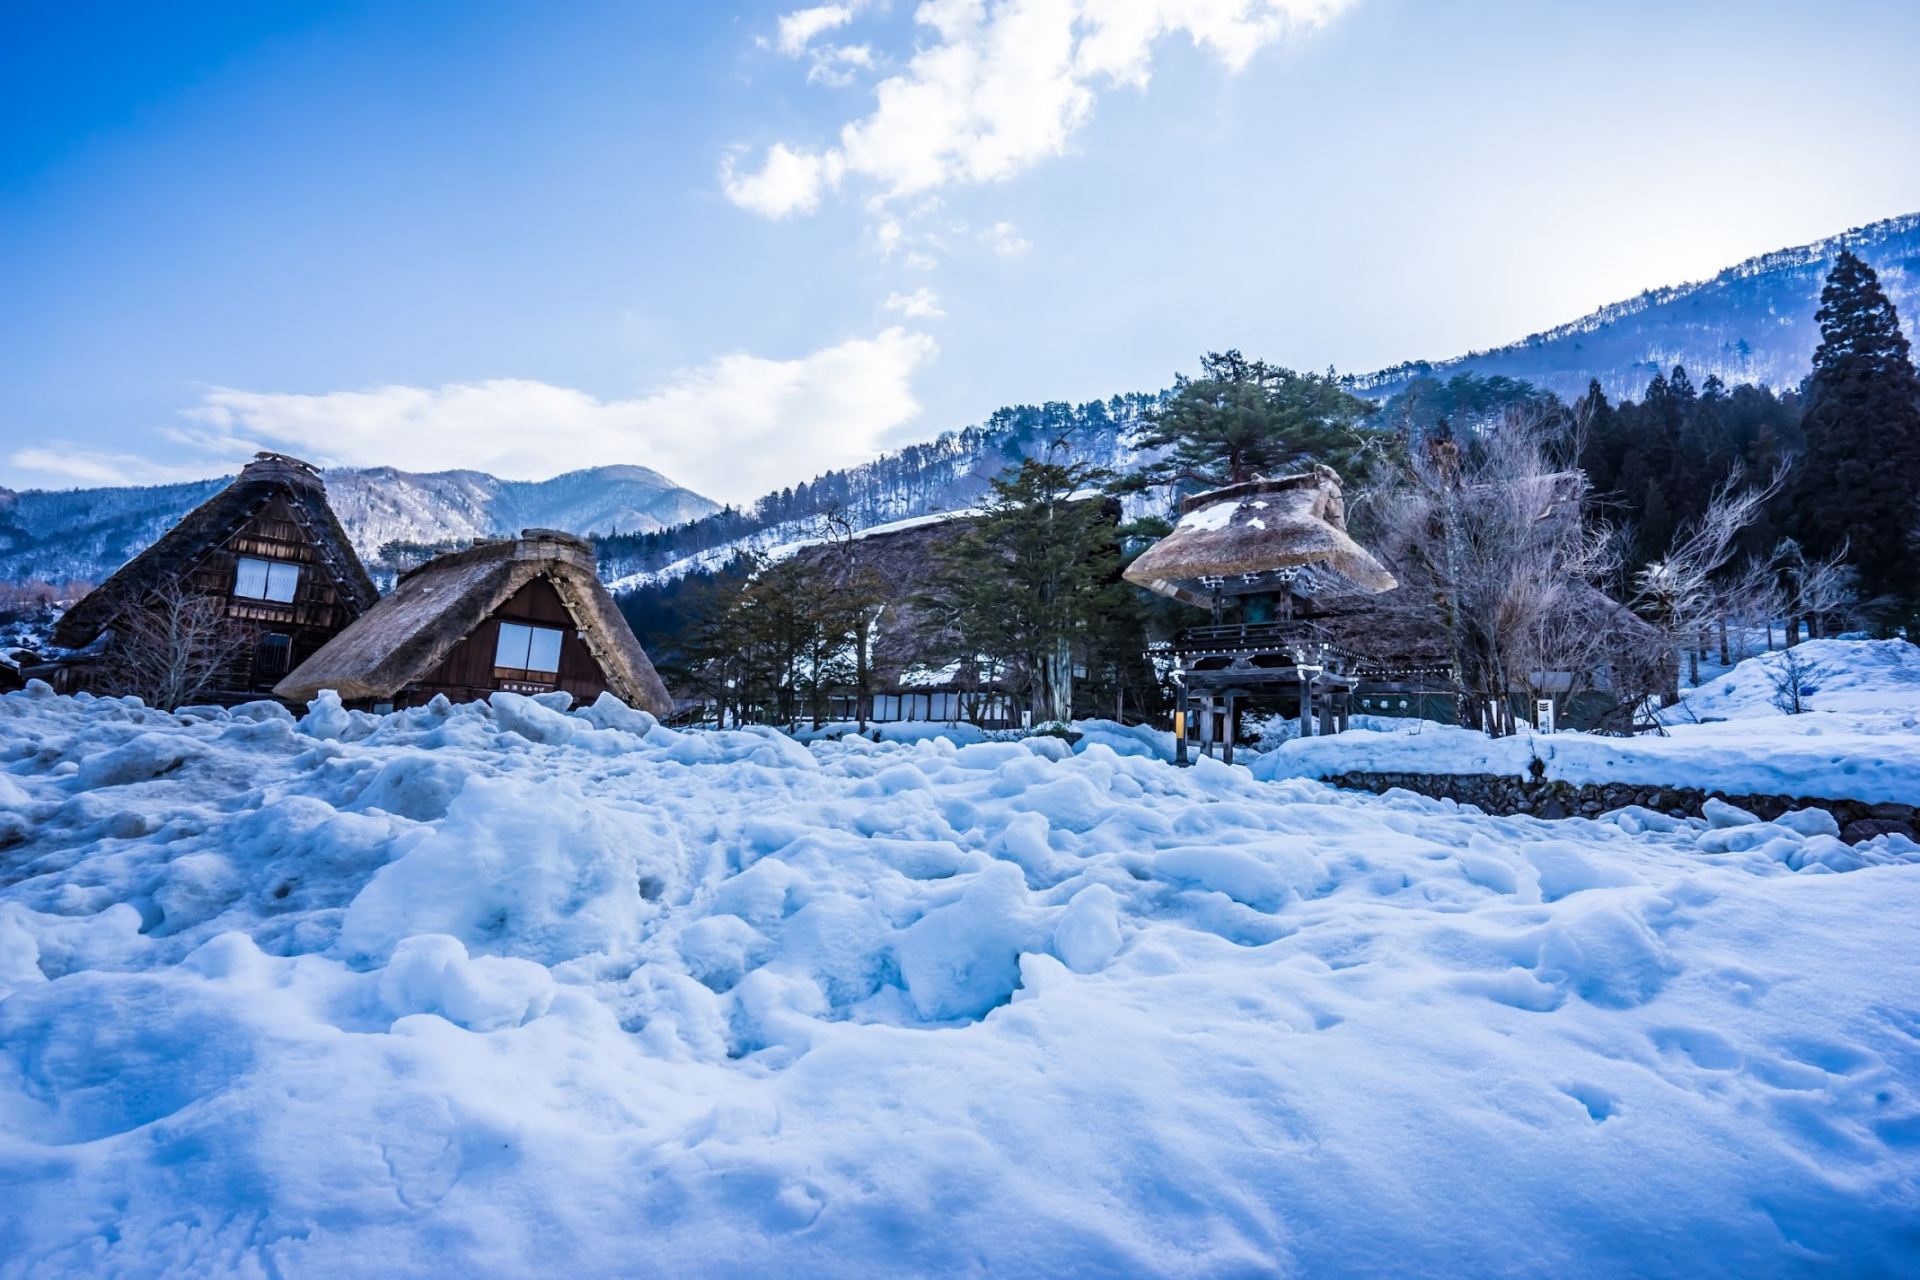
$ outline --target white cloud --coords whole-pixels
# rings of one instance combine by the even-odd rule
[[[215,389],[186,414],[190,430],[166,434],[196,441],[211,451],[199,461],[159,466],[139,458],[47,449],[20,450],[9,458],[14,467],[84,483],[151,482],[213,475],[260,447],[278,448],[329,465],[390,465],[409,470],[479,469],[510,478],[543,478],[575,468],[618,463],[641,463],[717,500],[743,502],[820,470],[858,463],[878,452],[889,434],[921,412],[912,390],[913,375],[938,349],[931,336],[894,327],[785,361],[737,352],[675,374],[661,386],[631,399],[603,400],[581,391],[529,380],[501,379],[436,387],[396,386],[308,395]]]
[[[937,295],[931,288],[921,287],[908,294],[897,292],[890,293],[883,303],[885,309],[906,318],[939,318],[945,314]]]
[[[722,180],[726,195],[735,204],[767,217],[778,219],[797,212],[809,212],[817,206],[824,190],[838,185],[844,164],[834,153],[820,154],[795,151],[777,143],[770,147],[759,172],[743,176],[737,175],[731,155],[722,159]]]
[[[91,450],[58,442],[46,446],[20,449],[8,455],[7,461],[13,469],[50,482],[84,486],[107,485],[113,486],[159,484],[202,479],[217,473],[222,463],[196,462],[165,464],[134,454]]]
[[[801,56],[816,36],[845,25],[854,18],[854,7],[850,4],[824,4],[796,10],[785,14],[778,20],[776,46],[782,54],[792,57]]]
[[[790,58],[806,58],[809,63],[807,82],[843,87],[853,84],[859,73],[871,71],[877,63],[872,49],[868,44],[815,44],[816,37],[847,25],[865,5],[865,0],[849,0],[845,3],[822,4],[792,11],[778,18],[776,35],[770,46]],[[757,42],[764,48],[770,43],[763,38]]]
[[[859,73],[873,70],[875,60],[871,47],[864,44],[853,45],[831,45],[814,51],[807,77],[809,83],[821,83],[836,87],[845,87],[854,83]]]
[[[1025,253],[1030,247],[1030,242],[1021,235],[1012,223],[1005,221],[998,221],[981,232],[981,238],[995,254],[1005,257],[1016,257]]]
[[[1089,118],[1099,90],[1112,85],[1144,86],[1149,80],[1155,46],[1165,37],[1182,34],[1236,72],[1259,50],[1290,32],[1323,25],[1355,0],[923,0],[914,17],[938,38],[918,50],[904,70],[877,83],[873,111],[844,125],[834,146],[810,150],[774,143],[757,173],[742,178],[728,172],[727,195],[745,208],[775,217],[814,208],[825,189],[837,185],[843,173],[858,174],[891,198],[927,191],[952,183],[994,181],[1009,177],[1065,150],[1072,136]],[[782,19],[783,47],[787,20],[820,12],[809,8]]]

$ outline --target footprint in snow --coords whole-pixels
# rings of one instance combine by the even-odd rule
[[[1653,1043],[1663,1055],[1680,1058],[1700,1068],[1716,1071],[1735,1071],[1745,1063],[1745,1057],[1726,1037],[1705,1028],[1691,1027],[1668,1027],[1655,1029],[1650,1033]]]
[[[1562,1086],[1562,1091],[1585,1109],[1590,1119],[1597,1125],[1618,1116],[1622,1109],[1619,1097],[1611,1091],[1592,1083],[1577,1083]]]

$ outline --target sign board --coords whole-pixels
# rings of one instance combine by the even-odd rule
[[[1549,734],[1556,732],[1555,705],[1551,698],[1535,699],[1535,719],[1537,732]]]

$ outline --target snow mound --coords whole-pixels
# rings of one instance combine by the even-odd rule
[[[262,710],[168,716],[134,704],[33,691],[0,698],[0,1275],[1265,1274],[1911,1271],[1920,1131],[1920,845],[1889,835],[1850,849],[1818,809],[1763,822],[1728,805],[1699,821],[1628,809],[1596,822],[1494,818],[1404,793],[1373,797],[1209,761],[1172,769],[1165,735],[1090,721],[1077,742],[826,739],[805,746],[770,730],[678,733],[615,704],[516,698],[363,717],[323,698],[299,722]]]
[[[1705,721],[1782,715],[1776,699],[1789,680],[1789,663],[1797,668],[1803,706],[1817,712],[1906,713],[1920,712],[1920,646],[1901,640],[1815,639],[1739,662],[1729,672],[1687,693],[1678,714],[1668,713],[1671,723],[1689,716]]]

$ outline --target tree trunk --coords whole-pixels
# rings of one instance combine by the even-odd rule
[[[1072,686],[1073,678],[1071,644],[1065,636],[1056,641],[1047,663],[1048,720],[1064,723],[1070,722],[1072,715]]]

